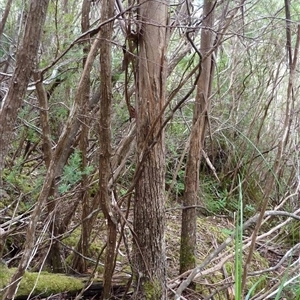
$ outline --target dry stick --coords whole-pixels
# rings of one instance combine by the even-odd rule
[[[203,300],[207,300],[214,299],[214,297],[217,293],[218,294],[224,290],[230,288],[232,284],[231,282],[229,283],[225,283],[222,287],[214,289],[216,290],[207,296],[208,297],[203,298]],[[231,298],[226,298],[229,299]]]
[[[275,271],[276,270],[284,263],[287,258],[289,258],[294,251],[300,248],[300,243],[298,243],[285,253],[283,257],[281,259],[275,266],[262,270],[249,273],[250,276],[255,276],[263,274],[267,272]]]

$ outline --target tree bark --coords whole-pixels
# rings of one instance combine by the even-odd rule
[[[208,114],[210,89],[212,77],[212,58],[210,54],[202,63],[202,70],[197,85],[197,90],[193,114],[193,123],[190,136],[190,142],[187,160],[185,178],[185,188],[183,200],[182,222],[181,231],[180,260],[180,274],[186,271],[194,268],[196,261],[195,256],[196,244],[197,218],[196,205],[204,204],[198,201],[199,185],[199,171],[201,156],[207,124],[207,118]],[[201,34],[201,48],[202,56],[206,56],[212,48],[213,36],[213,32],[209,29],[213,27],[214,17],[214,2],[209,0],[205,0],[203,10],[204,19],[202,23],[203,27]]]
[[[168,1],[141,1],[138,14],[138,34],[137,38],[138,48],[137,80],[136,93],[137,155],[138,159],[137,164],[134,211],[134,230],[135,234],[133,250],[133,268],[138,296],[142,299],[166,299],[165,257],[164,233],[165,227],[164,207],[165,203],[164,195],[165,181],[165,144],[163,131],[156,140],[156,136],[163,122],[161,111],[165,101],[166,62],[165,58],[166,48],[166,32]]]
[[[104,215],[107,221],[107,245],[105,255],[104,281],[103,292],[101,299],[109,299],[111,295],[111,284],[115,263],[115,256],[117,233],[117,222],[113,212],[111,194],[109,188],[109,182],[111,171],[111,167],[110,163],[112,150],[111,147],[111,120],[112,98],[112,49],[111,44],[113,29],[113,22],[109,22],[101,28],[101,36],[102,42],[100,50],[100,67],[101,71],[100,76],[100,107],[99,130],[99,149],[100,153],[99,162],[99,192],[100,204]],[[103,22],[113,17],[114,13],[114,1],[104,1],[102,5],[101,20]]]
[[[2,35],[4,31],[4,30],[8,15],[9,15],[10,10],[12,2],[12,0],[8,0],[6,4],[6,5],[2,18],[0,22],[0,40]]]
[[[87,257],[88,253],[90,236],[90,229],[94,225],[89,223],[91,221],[86,219],[90,211],[90,200],[88,194],[87,183],[88,185],[88,179],[87,175],[83,175],[81,182],[82,191],[78,194],[78,201],[82,201],[82,211],[81,220],[82,218],[81,235],[79,241],[77,245],[77,251],[74,255],[74,258],[72,262],[72,269],[73,269],[80,273],[85,273],[87,269],[86,261],[84,257]],[[79,145],[82,156],[82,165],[81,167],[83,171],[88,163],[87,159],[88,137],[89,130],[87,125],[89,121],[87,117],[90,93],[90,78],[88,78],[87,83],[83,92],[81,104],[83,112],[81,118],[81,129]],[[90,27],[90,12],[91,2],[88,0],[83,0],[81,12],[82,13],[81,20],[81,29],[82,33],[86,32]],[[83,61],[83,68],[86,61],[86,56],[90,49],[90,43],[88,42],[84,45],[83,52],[84,56]]]
[[[5,159],[8,152],[14,125],[16,120],[19,109],[21,107],[31,75],[36,63],[39,44],[40,42],[43,25],[45,21],[48,4],[49,0],[42,0],[40,1],[31,1],[23,38],[21,46],[17,49],[16,60],[16,67],[10,83],[9,89],[2,107],[0,111],[0,187],[2,184],[2,174],[5,164]]]

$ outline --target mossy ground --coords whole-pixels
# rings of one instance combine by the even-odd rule
[[[202,261],[228,238],[234,231],[234,226],[229,219],[210,216],[209,217],[199,216],[197,220],[197,238],[196,265],[201,264]],[[226,262],[223,267],[211,272],[207,275],[198,277],[195,281],[196,283],[195,297],[205,298],[218,288],[225,287],[228,282],[228,287],[215,294],[213,299],[220,300],[230,299],[228,293],[233,293],[234,289],[233,279],[234,269],[234,256]],[[178,276],[180,238],[181,218],[181,210],[174,209],[174,206],[167,211],[167,228],[166,232],[167,256],[168,267],[167,272],[169,278],[174,278]],[[269,262],[255,250],[252,263],[249,268],[249,272],[267,268]],[[205,268],[205,270],[212,268],[219,263],[223,254],[225,256],[234,253],[234,242],[232,242],[216,259]],[[261,277],[249,277],[247,283],[247,288],[251,287]],[[257,285],[257,290],[266,284],[266,280],[262,278],[259,285]],[[247,250],[244,254],[244,259],[246,258]]]
[[[209,216],[210,217],[199,216],[197,220],[197,249],[195,254],[196,264],[199,264],[234,232],[234,225],[228,218],[224,218]],[[33,273],[27,272],[24,276],[18,291],[18,295],[29,295],[36,281],[37,283],[33,294],[41,294],[45,296],[67,291],[71,292],[81,290],[83,283],[79,280],[75,279],[71,277],[43,272],[38,277],[38,273]],[[172,203],[166,213],[166,244],[167,266],[167,279],[176,278],[179,274],[179,261],[180,241],[181,219],[181,209]],[[234,266],[234,257],[233,257],[225,263],[223,267],[216,270],[204,276],[197,278],[196,283],[195,297],[206,297],[213,291],[215,287],[224,287],[224,282],[233,282]],[[131,272],[130,265],[128,261],[126,249],[121,244],[116,263],[116,267],[115,276],[127,279],[122,281],[125,285]],[[89,254],[94,260],[103,246],[103,240],[105,240],[105,230],[101,227],[96,236],[92,241],[93,246]],[[255,252],[253,261],[248,272],[264,269],[268,267],[268,262],[257,252]],[[0,272],[0,289],[4,288],[9,282],[11,276],[15,270],[1,267]],[[80,236],[80,229],[77,229],[67,238],[62,241],[70,248],[76,246]],[[228,299],[228,293],[234,289],[233,283],[213,297],[219,300]],[[234,253],[234,244],[233,242],[219,255]],[[247,285],[249,287],[259,280],[259,276],[253,279],[249,277]],[[206,270],[213,267],[221,261],[219,257],[204,269]],[[257,288],[264,286],[267,282],[263,278]],[[130,239],[129,237],[128,242],[129,252],[131,247]],[[64,261],[68,264],[70,257],[66,257]],[[102,271],[104,271],[99,269],[97,273],[101,277]],[[90,268],[93,269],[94,265],[91,263]],[[152,289],[148,290],[152,295]],[[244,257],[246,257],[246,251]]]

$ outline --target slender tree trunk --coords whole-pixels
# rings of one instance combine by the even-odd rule
[[[14,125],[20,107],[21,107],[32,72],[35,66],[43,25],[44,24],[49,0],[42,0],[38,2],[31,0],[23,39],[20,47],[18,48],[16,58],[16,68],[10,83],[9,89],[4,102],[2,109],[0,109],[0,186],[2,179],[2,173],[5,163],[5,159],[8,152]]]
[[[207,119],[209,104],[209,97],[211,81],[212,67],[212,59],[210,55],[202,62],[202,69],[197,86],[197,90],[193,115],[193,123],[190,136],[190,143],[186,166],[185,181],[185,188],[183,202],[180,255],[180,274],[195,267],[196,258],[195,260],[196,240],[197,214],[195,205],[200,204],[198,200],[199,186],[199,171],[201,156],[207,124]],[[212,41],[213,33],[210,29],[213,25],[214,20],[213,11],[214,4],[212,0],[204,0],[203,15],[206,16],[202,23],[204,28],[201,32],[201,51],[203,56],[212,49]]]
[[[80,254],[74,253],[74,258],[72,264],[72,269],[76,270],[77,272],[82,273],[86,272],[87,267],[85,258],[88,254],[90,232],[89,228],[93,226],[90,222],[90,220],[86,220],[86,218],[90,212],[89,197],[88,198],[87,186],[88,180],[87,175],[83,175],[81,182],[82,192],[80,192],[78,196],[79,200],[77,201],[82,201],[82,214],[81,218],[82,220],[81,235],[79,241],[77,245],[77,252]],[[81,151],[82,157],[82,171],[87,165],[87,158],[88,136],[89,131],[88,128],[88,118],[86,117],[88,112],[90,88],[90,80],[88,77],[87,83],[83,92],[82,102],[81,106],[83,111],[81,118],[81,129],[79,146]],[[82,33],[87,31],[90,26],[89,18],[91,1],[87,0],[84,0],[82,4],[81,29]],[[84,58],[83,59],[83,67],[84,67],[86,60],[85,56],[87,55],[90,49],[90,44],[91,43],[87,42],[83,49]]]
[[[2,172],[4,167],[6,155],[8,151],[8,145],[10,145],[10,138],[12,134],[15,121],[17,117],[18,111],[22,104],[23,99],[25,95],[27,86],[29,81],[37,59],[37,55],[43,26],[45,21],[49,0],[36,1],[32,0],[29,8],[28,17],[25,28],[23,40],[21,45],[17,52],[16,64],[16,68],[11,81],[6,99],[0,113],[0,178],[2,178]],[[17,271],[12,278],[11,284],[3,297],[4,300],[12,299],[18,286],[19,282],[25,271],[30,258],[28,256],[25,261],[22,259]],[[31,255],[28,252],[27,256]]]
[[[139,299],[166,299],[165,290],[165,254],[164,235],[165,225],[164,206],[165,202],[164,195],[165,184],[164,180],[165,172],[165,148],[164,133],[156,137],[163,121],[161,110],[165,102],[166,50],[166,32],[168,1],[141,1],[139,9],[139,24],[137,41],[138,47],[137,86],[136,95],[137,149],[138,165],[139,171],[136,176],[134,215],[134,229],[135,233],[133,255],[133,266]]]
[[[100,50],[100,67],[101,71],[100,76],[100,108],[99,131],[99,140],[100,144],[99,149],[100,153],[99,162],[99,195],[101,207],[107,222],[107,243],[105,261],[105,266],[103,279],[104,283],[102,299],[109,299],[111,295],[111,282],[115,265],[115,256],[117,233],[117,222],[113,215],[111,194],[109,190],[109,182],[111,171],[111,167],[110,163],[112,150],[111,147],[111,120],[112,98],[112,69],[112,49],[111,44],[113,29],[113,22],[109,22],[101,28],[101,36],[102,42]],[[114,1],[104,1],[102,4],[101,21],[104,22],[114,16]]]
[[[49,168],[52,156],[51,129],[50,131],[49,117],[48,113],[49,109],[48,104],[47,94],[41,79],[41,76],[38,72],[33,74],[34,80],[37,82],[36,87],[36,92],[40,107],[40,116],[41,124],[43,135],[43,152],[45,164],[47,169]],[[53,240],[51,244],[50,249],[47,260],[51,266],[54,273],[59,273],[64,271],[60,250],[60,245],[57,240]],[[57,211],[51,222],[50,227],[50,231],[52,236],[58,236],[63,232],[60,232],[58,224],[61,219],[59,215],[59,211]],[[47,206],[48,213],[50,214],[55,211],[56,205],[54,200],[48,201]],[[55,191],[53,184],[51,190],[49,197],[53,196]]]
[[[1,37],[4,31],[5,25],[6,24],[7,18],[9,14],[12,2],[12,0],[8,0],[6,4],[6,6],[0,22],[0,40],[1,38]]]

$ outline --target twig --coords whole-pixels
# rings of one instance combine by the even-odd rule
[[[280,267],[283,263],[292,253],[293,252],[299,248],[300,244],[300,243],[298,243],[288,251],[285,254],[277,264],[273,267],[262,270],[249,273],[249,276],[255,276],[263,274],[267,272],[269,272],[274,271]]]

